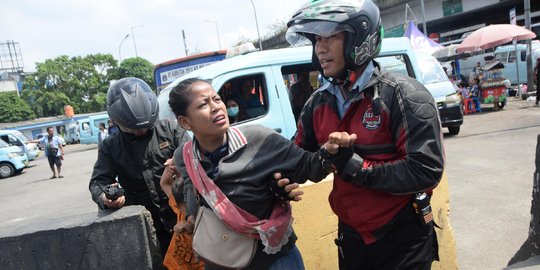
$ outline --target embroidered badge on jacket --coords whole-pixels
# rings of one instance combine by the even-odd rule
[[[368,108],[364,113],[362,117],[362,123],[365,128],[369,130],[373,130],[377,129],[381,126],[382,120],[382,119],[381,115],[375,115],[372,108]]]

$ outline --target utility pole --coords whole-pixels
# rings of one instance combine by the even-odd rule
[[[526,41],[527,45],[527,56],[526,60],[527,66],[527,92],[533,92],[536,90],[536,86],[534,84],[533,71],[534,71],[532,55],[532,51],[531,38]],[[531,23],[530,4],[530,0],[524,0],[524,13],[525,27],[529,30],[531,30]],[[537,62],[535,58],[534,60],[535,64]]]
[[[215,24],[215,26],[217,34],[219,49],[220,51],[221,49],[220,36],[217,22],[216,21],[208,20],[204,20],[207,22]]]
[[[142,27],[144,25],[138,25],[136,26],[131,26],[131,34],[133,41],[135,53],[136,57],[138,57],[137,49],[136,45],[135,36],[133,30],[133,29],[138,27]]]
[[[182,28],[182,34],[183,40],[185,51],[186,56],[190,55],[188,53],[188,48],[186,43],[186,39],[184,30]]]
[[[123,42],[131,35],[127,34],[126,35],[122,41],[120,42],[119,47],[119,63],[123,62],[122,61],[121,52],[121,47],[123,43]]]
[[[421,7],[423,19],[423,31],[424,35],[428,36],[426,24],[426,18],[425,11],[424,0],[419,1],[421,2]]]
[[[254,5],[253,0],[250,0],[253,8],[255,19],[258,36],[259,42],[259,50],[261,51],[263,50],[262,45],[262,43],[259,30],[258,21],[256,10]]]

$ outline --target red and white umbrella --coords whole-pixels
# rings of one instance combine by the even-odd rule
[[[472,52],[491,48],[511,42],[513,40],[518,40],[532,39],[536,37],[535,33],[521,26],[509,24],[494,24],[479,29],[473,32],[465,38],[456,50],[459,53],[468,51]]]

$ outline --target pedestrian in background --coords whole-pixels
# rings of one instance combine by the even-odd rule
[[[534,77],[536,85],[536,98],[535,105],[539,105],[540,99],[540,58],[537,58],[536,67],[535,65],[534,72],[535,76]]]
[[[359,137],[353,144],[354,155],[341,170],[334,174],[333,188],[329,197],[330,206],[339,219],[337,236],[339,269],[430,269],[433,260],[438,259],[437,242],[431,213],[426,211],[423,216],[418,206],[429,210],[429,196],[442,177],[444,163],[441,124],[433,97],[425,87],[413,78],[385,71],[374,59],[380,51],[383,35],[379,8],[370,0],[357,1],[343,0],[308,1],[288,22],[287,40],[294,45],[305,44],[307,38],[313,46],[312,63],[321,72],[328,82],[314,93],[303,108],[294,141],[299,146],[310,151],[317,151],[331,132],[337,130],[355,134]]]
[[[102,122],[100,122],[98,127],[100,131],[98,135],[98,146],[101,146],[101,143],[109,136],[108,131],[105,127],[105,124]]]
[[[61,174],[62,161],[64,158],[64,150],[61,138],[57,135],[56,135],[53,127],[47,127],[47,136],[44,136],[40,139],[35,140],[31,140],[28,142],[39,143],[44,146],[45,154],[47,157],[50,168],[53,174],[49,179],[60,178],[64,178]]]
[[[108,122],[108,132],[109,136],[113,135],[118,133],[118,128],[114,125],[113,121],[109,119]]]

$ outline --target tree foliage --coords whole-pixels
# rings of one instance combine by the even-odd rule
[[[70,99],[63,93],[56,91],[35,90],[31,91],[23,91],[21,97],[26,101],[28,105],[35,113],[36,117],[55,116],[63,114],[64,106],[72,103]]]
[[[31,119],[34,119],[36,116],[30,107],[15,93],[0,93],[0,122],[14,122]]]
[[[153,74],[154,67],[152,63],[145,59],[138,57],[133,58],[124,59],[117,70],[117,77],[120,78],[131,77],[135,77],[141,79],[147,83],[153,88],[155,88],[155,80]]]
[[[124,60],[118,67],[118,61],[109,54],[95,54],[83,57],[79,56],[71,57],[63,55],[53,59],[48,59],[42,63],[36,63],[36,72],[27,76],[21,93],[21,97],[33,112],[34,117],[56,116],[63,113],[64,105],[71,105],[76,113],[85,113],[96,112],[105,110],[106,104],[106,95],[110,82],[125,77],[139,77],[153,87],[155,84],[153,76],[153,65],[144,58],[132,58]]]

